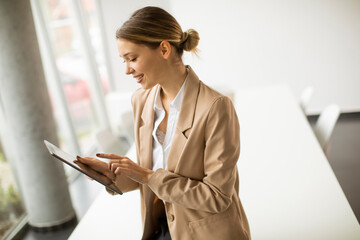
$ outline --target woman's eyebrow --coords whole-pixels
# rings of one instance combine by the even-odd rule
[[[132,52],[128,52],[126,53],[121,57],[125,58],[127,55],[132,54]]]

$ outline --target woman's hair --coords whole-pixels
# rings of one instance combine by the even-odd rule
[[[179,24],[173,16],[163,9],[156,7],[144,7],[134,12],[130,18],[116,31],[116,40],[121,38],[139,44],[143,44],[154,49],[158,47],[161,42],[165,40],[175,47],[177,53],[182,56],[184,50],[187,51],[197,52],[197,46],[200,38],[198,33],[195,29],[190,29],[185,32],[183,32]]]

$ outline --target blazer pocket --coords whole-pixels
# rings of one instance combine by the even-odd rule
[[[241,226],[239,217],[236,216],[236,212],[226,211],[225,212],[212,215],[199,220],[189,222],[190,233],[193,239],[200,240],[204,239],[205,240],[212,240],[212,239],[216,240],[220,239],[225,240],[247,239],[247,238],[243,231]]]

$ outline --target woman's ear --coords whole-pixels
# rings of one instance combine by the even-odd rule
[[[161,54],[164,59],[169,59],[171,55],[172,49],[171,44],[167,41],[162,41],[160,44],[159,49],[160,47]]]

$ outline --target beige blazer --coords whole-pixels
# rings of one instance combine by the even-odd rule
[[[158,228],[158,219],[164,211],[164,199],[167,221],[172,239],[220,240],[250,239],[250,232],[248,222],[243,208],[239,198],[239,180],[237,166],[240,150],[239,127],[238,119],[231,100],[210,88],[200,81],[190,66],[182,104],[167,163],[168,170],[159,169],[154,173],[147,185],[140,185],[124,177],[119,177],[116,182],[116,186],[124,192],[139,188],[141,193],[141,207],[143,226],[143,239],[151,239]],[[133,94],[132,101],[134,113],[135,133],[138,162],[141,166],[152,169],[152,133],[154,122],[154,113],[153,109],[156,91],[159,85],[148,90],[140,89]]]

